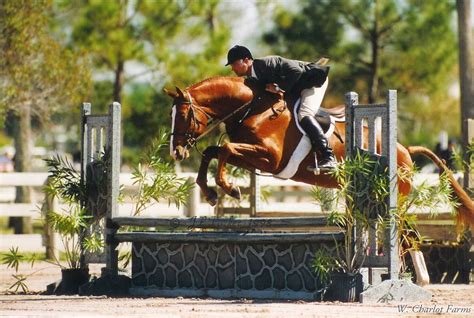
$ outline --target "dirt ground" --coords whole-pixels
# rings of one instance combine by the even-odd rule
[[[431,316],[474,317],[474,285],[430,285],[425,288],[433,293],[433,297],[430,302],[419,304],[351,304],[332,302],[279,301],[237,299],[226,300],[204,298],[163,298],[159,297],[135,298],[86,297],[74,296],[46,296],[39,294],[45,290],[47,284],[59,280],[60,272],[57,267],[43,263],[36,265],[32,270],[27,264],[22,264],[19,273],[26,274],[42,269],[27,279],[27,283],[31,293],[26,295],[14,294],[6,291],[15,280],[11,277],[14,271],[0,264],[0,316],[15,317],[168,317],[238,318],[245,317],[282,317],[286,318],[301,317],[362,317],[367,318],[369,314],[374,317],[427,317]],[[92,274],[98,273],[100,268],[91,268]]]

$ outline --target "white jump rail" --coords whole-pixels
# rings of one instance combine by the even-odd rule
[[[42,201],[31,203],[13,203],[15,196],[15,186],[43,187],[47,179],[49,173],[41,172],[0,173],[0,217],[30,217],[35,220],[40,219]],[[311,202],[310,195],[310,185],[290,180],[285,180],[268,177],[260,177],[259,183],[261,187],[270,187],[281,188],[272,193],[270,197],[275,196],[288,198],[296,193],[301,197],[306,192],[305,202],[265,202],[260,205],[259,212],[264,215],[270,211],[274,213],[280,213],[289,215],[321,213],[321,207]],[[45,249],[45,241],[42,234],[1,234],[0,239],[0,251],[4,251],[13,246],[17,246],[23,251],[39,252]],[[184,205],[179,208],[165,203],[149,205],[140,215],[154,217],[174,216],[178,217],[190,214]],[[416,174],[414,180],[415,185],[426,182],[432,186],[439,182],[439,174],[432,173],[430,174]],[[215,209],[205,202],[201,201],[192,215],[199,216],[209,216],[214,215]],[[120,183],[129,189],[134,187],[132,173],[120,173]],[[119,216],[129,216],[134,210],[134,203],[120,203],[119,208]],[[452,225],[455,220],[447,220],[444,216],[442,221],[425,219],[418,222],[421,224]],[[243,188],[250,187],[250,178],[234,180],[234,183]],[[435,208],[439,213],[445,215],[450,213],[448,206],[439,205]],[[197,173],[178,173],[179,178],[195,178]],[[60,203],[56,205],[55,210],[60,211],[69,207]],[[215,186],[215,180],[209,175],[210,186]],[[199,192],[199,187],[194,187],[193,191]],[[463,173],[459,172],[455,177],[461,177]],[[247,207],[249,203],[242,203],[242,206]],[[432,212],[427,210],[422,212],[428,214]],[[58,242],[57,247],[62,246]]]
[[[20,173],[16,172],[14,173],[0,173],[0,217],[31,217],[35,219],[40,218],[40,209],[42,202],[30,203],[13,203],[15,196],[15,186],[21,186],[42,187],[45,183],[49,173],[37,172],[24,172]],[[309,202],[310,190],[312,186],[304,183],[268,177],[261,177],[259,183],[261,187],[277,187],[284,188],[271,194],[278,197],[287,196],[289,197],[298,192],[298,194],[305,193],[308,198],[307,202],[272,202],[266,203],[261,206],[261,211],[291,211],[295,213],[314,212],[315,210],[320,213],[320,206]],[[143,215],[185,215],[186,211],[184,206],[179,209],[166,203],[151,205],[144,210]],[[436,185],[439,181],[439,175],[434,173],[428,174],[416,174],[414,178],[414,184],[420,184],[424,181],[430,185]],[[132,173],[120,173],[120,183],[128,188],[134,188]],[[129,215],[134,209],[134,204],[130,203],[123,203],[119,205],[119,215]],[[205,215],[210,215],[215,212],[207,203],[200,201],[198,214]],[[235,184],[243,188],[250,187],[250,179],[234,179]],[[177,177],[184,178],[195,178],[197,173],[180,173]],[[436,209],[441,212],[447,212],[449,207],[440,205]],[[209,186],[215,186],[215,180],[209,175]],[[57,210],[67,209],[67,205],[61,204],[57,207]],[[462,177],[462,171],[455,174],[456,178]],[[194,187],[193,191],[199,191],[198,187]],[[8,197],[4,196],[8,193]]]

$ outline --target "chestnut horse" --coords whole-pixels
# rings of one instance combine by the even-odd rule
[[[208,125],[211,120],[224,121],[230,141],[222,146],[211,146],[205,149],[196,181],[203,193],[205,198],[211,205],[215,205],[217,200],[216,191],[207,185],[207,174],[210,160],[218,158],[216,183],[227,194],[239,200],[241,191],[226,180],[226,163],[252,171],[256,169],[275,175],[279,173],[286,167],[302,136],[287,104],[292,105],[295,99],[290,96],[286,101],[279,95],[267,92],[253,81],[237,77],[213,77],[192,85],[183,91],[177,87],[177,92],[164,91],[174,99],[172,110],[172,131],[170,145],[171,156],[176,160],[186,159],[197,138],[208,132]],[[311,151],[301,163],[297,171],[290,179],[324,187],[335,188],[339,186],[336,180],[329,174],[316,175],[305,168],[315,162]],[[336,122],[336,129],[339,133],[339,138],[333,135],[329,137],[329,142],[334,151],[337,160],[341,161],[345,156],[345,146],[343,142],[345,135],[345,122]],[[397,143],[397,162],[399,168],[411,169],[413,165],[408,149]],[[407,195],[411,188],[411,180],[399,179],[398,186],[400,194]],[[423,152],[426,148],[417,147],[413,152]],[[474,210],[471,206],[470,219],[474,214]],[[465,204],[472,204],[470,198]],[[378,140],[378,148],[380,153],[380,141]]]

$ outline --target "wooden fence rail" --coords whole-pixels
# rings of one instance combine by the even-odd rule
[[[264,177],[259,177],[258,183],[261,188],[268,188],[272,189],[268,202],[258,202],[258,208],[255,215],[261,217],[282,216],[288,217],[295,216],[317,217],[321,215],[322,211],[320,206],[312,202],[309,193],[311,186],[295,181]],[[45,185],[48,175],[47,173],[0,173],[0,217],[30,217],[34,220],[41,219],[41,209],[44,199],[43,195],[38,195],[34,203],[13,203],[15,196],[15,186],[30,186],[35,188],[37,193],[41,194],[41,188]],[[212,216],[219,212],[201,200],[198,187],[194,187],[190,194],[187,206],[183,206],[178,209],[173,205],[162,202],[148,206],[141,215],[152,217]],[[13,246],[18,246],[21,251],[39,251],[47,249],[52,254],[55,246],[61,249],[58,238],[45,228],[43,234],[0,234],[0,251],[4,251]],[[437,208],[440,213],[436,219],[425,216],[419,216],[419,225],[426,228],[435,226],[437,234],[445,238],[450,236],[450,228],[446,225],[453,227],[453,221],[446,206],[438,206]],[[256,203],[254,198],[253,202],[243,202],[240,207],[225,207],[225,213],[240,214],[242,207],[248,211],[254,207]],[[425,181],[435,185],[439,179],[438,174],[418,174],[415,179],[416,184]],[[119,216],[129,217],[134,210],[134,202],[125,202],[119,205]],[[127,190],[134,191],[132,175],[128,173],[120,173],[120,182]],[[238,179],[233,182],[241,187],[243,193],[250,192],[251,179]],[[56,203],[54,207],[55,211],[67,210],[68,206],[62,203]],[[182,173],[178,175],[183,178],[196,178],[196,173]],[[216,186],[211,181],[209,185]]]

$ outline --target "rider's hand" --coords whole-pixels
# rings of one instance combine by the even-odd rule
[[[281,93],[285,93],[285,91],[281,89],[278,85],[279,84],[273,83],[268,83],[270,84],[266,84],[266,91],[277,94]]]

